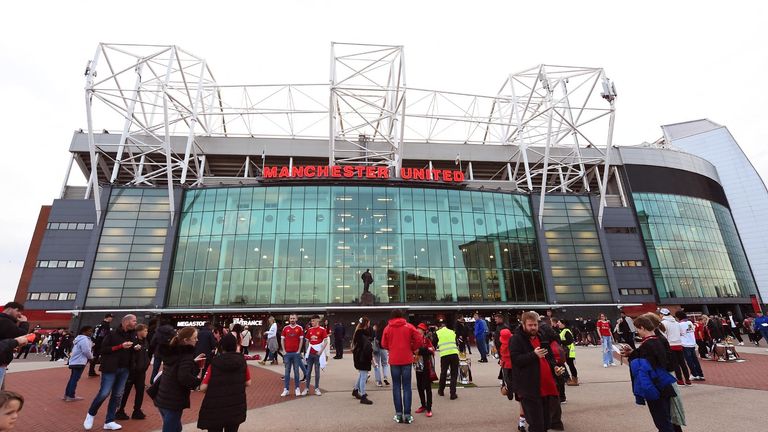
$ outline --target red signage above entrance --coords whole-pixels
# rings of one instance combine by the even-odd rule
[[[348,165],[342,166],[277,166],[264,168],[263,178],[267,179],[282,178],[306,179],[311,178],[347,178],[370,179],[390,179],[390,172],[388,167],[355,166]],[[437,181],[459,183],[465,181],[465,174],[459,170],[416,168],[401,168],[400,173],[400,179],[411,181]]]

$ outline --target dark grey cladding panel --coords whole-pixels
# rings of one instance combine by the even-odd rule
[[[647,267],[633,268],[617,268],[613,268],[615,277],[620,289],[644,288],[653,290],[653,281]]]
[[[636,218],[633,209],[629,208],[606,207],[603,216],[603,227],[636,227],[637,225]]]
[[[645,249],[639,234],[621,234],[607,233],[606,238],[612,260],[626,260],[630,259],[641,260],[645,260]]]
[[[74,301],[69,300],[67,301],[47,300],[45,301],[35,301],[29,300],[24,302],[25,308],[31,310],[68,310],[74,308]],[[37,323],[31,322],[31,325],[35,325]]]
[[[58,199],[54,200],[49,218],[49,222],[79,222],[94,223],[96,219],[96,215],[95,211],[94,202],[91,200]]]
[[[38,254],[38,260],[48,260],[52,259],[61,260],[84,260],[86,256],[88,248],[93,236],[95,235],[94,230],[47,230],[44,235],[40,250]]]
[[[28,292],[49,292],[53,293],[60,292],[77,292],[81,279],[83,273],[82,269],[58,269],[36,268],[31,279]]]
[[[704,199],[716,202],[730,208],[723,188],[717,181],[703,175],[679,169],[644,165],[623,165],[627,175],[632,193],[641,192],[680,195]]]

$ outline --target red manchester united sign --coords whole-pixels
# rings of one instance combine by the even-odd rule
[[[281,166],[265,167],[263,173],[263,179],[283,179],[334,178],[379,179],[390,179],[390,171],[388,167],[357,166],[346,165],[342,166],[311,166]],[[465,174],[459,170],[416,168],[400,168],[400,178],[404,180],[425,181],[438,181],[456,183],[465,181]]]

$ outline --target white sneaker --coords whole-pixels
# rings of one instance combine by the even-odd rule
[[[103,429],[106,430],[118,430],[122,429],[122,426],[117,423],[113,421],[113,422],[108,423],[104,424]]]
[[[314,392],[314,394],[317,396],[321,396],[322,394],[321,392],[317,387]]]
[[[301,393],[300,392],[301,396],[306,396],[308,393],[308,388],[305,388]]]
[[[738,342],[740,343],[737,345],[742,346],[745,344],[743,342]]]
[[[296,387],[295,392],[295,396],[300,397],[298,396],[302,396],[302,393],[299,387]]]
[[[603,367],[606,368],[609,366],[606,364],[604,364]]]
[[[83,424],[84,429],[87,430],[91,430],[93,425],[94,420],[94,416],[87,414],[85,420]]]
[[[288,389],[284,389],[280,396],[283,397],[287,396],[289,393]]]

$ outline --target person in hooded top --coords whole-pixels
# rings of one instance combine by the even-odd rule
[[[404,318],[404,311],[395,308],[391,313],[389,322],[382,336],[382,348],[389,350],[389,361],[393,383],[392,387],[394,404],[396,413],[392,420],[399,423],[412,423],[411,406],[412,392],[411,381],[413,356],[420,346],[423,338],[417,329]]]
[[[251,378],[249,369],[243,355],[237,352],[237,339],[231,333],[221,338],[220,345],[221,353],[212,359],[200,387],[201,392],[206,392],[201,405],[198,420],[197,427],[212,432],[237,432],[240,426],[246,419],[246,413],[247,409],[245,387],[251,386]]]

